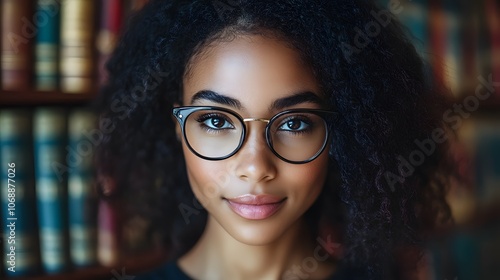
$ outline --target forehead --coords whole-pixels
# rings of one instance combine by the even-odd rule
[[[202,90],[211,90],[229,97],[239,100],[245,108],[255,108],[264,107],[279,98],[285,97],[297,92],[309,91],[319,94],[319,87],[310,68],[305,65],[298,52],[280,40],[256,35],[241,35],[230,41],[215,42],[199,53],[190,63],[189,72],[183,79],[184,90],[183,95],[184,105],[189,105],[194,94]]]

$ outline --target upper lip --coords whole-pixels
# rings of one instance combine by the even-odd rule
[[[228,200],[235,203],[251,205],[273,204],[278,203],[287,198],[285,196],[285,198],[277,196],[264,194],[256,195],[249,194],[245,194],[237,197],[231,198],[225,198]]]

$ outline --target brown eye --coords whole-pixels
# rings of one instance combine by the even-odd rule
[[[304,132],[309,130],[312,128],[312,124],[310,120],[308,118],[301,116],[289,116],[288,118],[284,120],[278,128],[279,131],[296,132]]]
[[[216,113],[218,114],[210,113],[212,114],[207,114],[200,116],[197,120],[200,124],[204,125],[207,129],[213,129],[217,130],[228,129],[233,129],[234,127],[232,123],[230,118],[222,114]]]
[[[217,128],[221,128],[225,125],[224,124],[225,121],[219,118],[212,118],[211,121],[212,126]]]
[[[299,128],[300,128],[301,124],[301,122],[296,120],[291,120],[286,123],[287,127],[291,130],[295,130]]]

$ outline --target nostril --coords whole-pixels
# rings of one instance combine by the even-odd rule
[[[243,150],[241,154],[237,155],[234,160],[235,164],[235,168],[234,171],[236,176],[242,180],[255,182],[271,180],[276,177],[276,171],[275,158],[271,151],[263,151],[266,145],[254,145],[248,146]]]

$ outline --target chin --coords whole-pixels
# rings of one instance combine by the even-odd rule
[[[283,236],[290,227],[289,224],[284,223],[283,219],[280,219],[276,216],[263,220],[256,221],[254,220],[247,220],[237,217],[236,219],[227,217],[223,218],[223,223],[219,223],[229,236],[230,236],[237,241],[246,245],[259,246],[271,244]]]
[[[271,226],[273,227],[268,226],[258,225],[251,225],[247,226],[241,226],[237,228],[232,228],[227,231],[234,239],[246,245],[259,246],[271,244],[281,236],[283,235],[282,230],[275,225]]]

